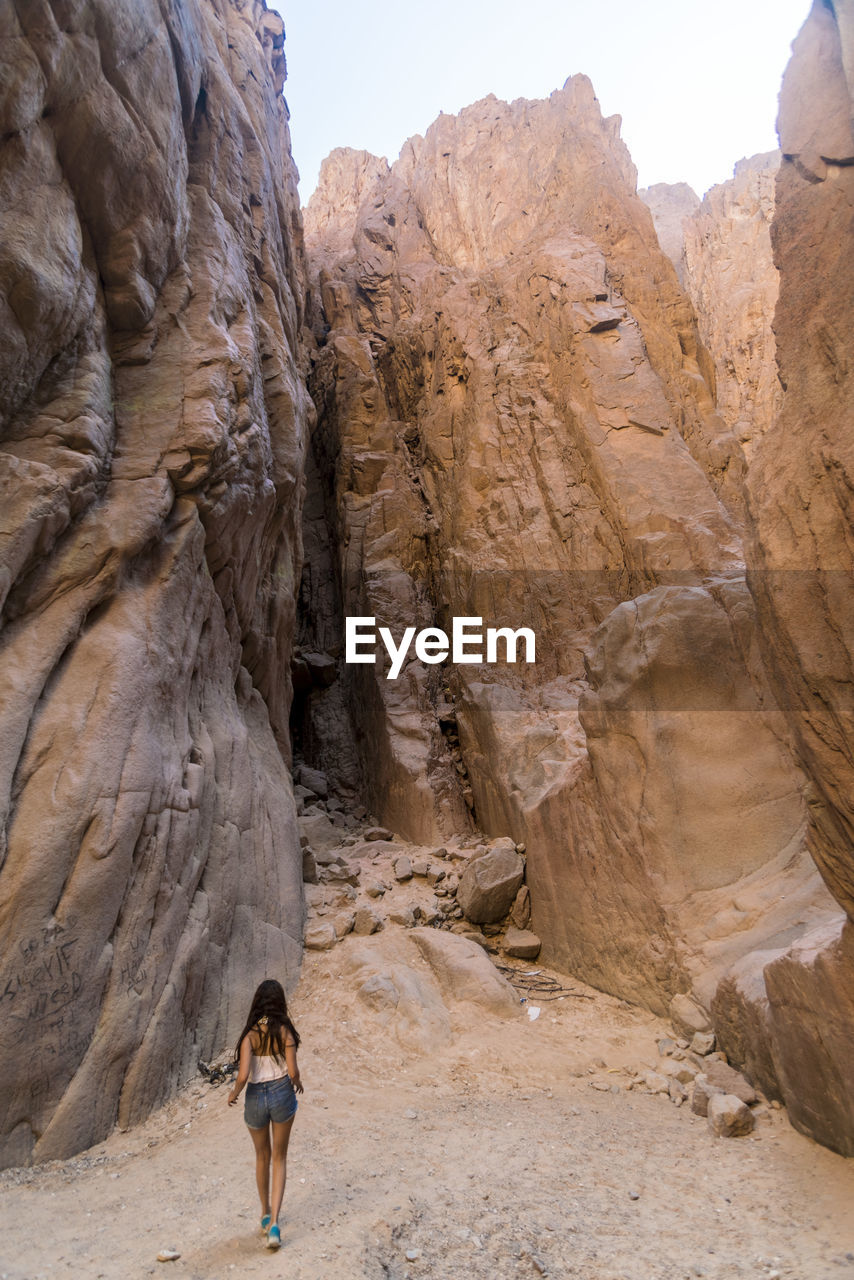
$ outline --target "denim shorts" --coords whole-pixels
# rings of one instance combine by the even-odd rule
[[[283,1123],[289,1120],[295,1115],[297,1108],[297,1099],[290,1077],[286,1075],[277,1080],[258,1083],[249,1083],[246,1090],[244,1109],[244,1119],[247,1126],[253,1129],[265,1129],[269,1122]]]

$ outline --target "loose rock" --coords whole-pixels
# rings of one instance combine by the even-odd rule
[[[715,1047],[716,1039],[713,1032],[696,1032],[691,1041],[690,1048],[693,1053],[704,1056],[714,1051]]]
[[[542,944],[540,938],[531,931],[519,929],[511,925],[504,936],[503,949],[508,956],[523,959],[535,959],[539,954]]]
[[[707,1113],[709,1126],[717,1136],[734,1137],[743,1136],[751,1132],[755,1126],[754,1116],[747,1105],[733,1094],[717,1094],[709,1100]]]
[[[509,847],[494,848],[467,865],[461,879],[457,895],[459,903],[468,919],[476,923],[494,923],[503,919],[511,908],[524,875],[524,863],[508,840]]]
[[[708,1082],[727,1094],[731,1094],[739,1098],[743,1102],[747,1104],[757,1101],[757,1097],[755,1089],[745,1077],[724,1062],[716,1060],[712,1061],[707,1060],[703,1067]]]
[[[304,945],[306,949],[322,951],[331,949],[335,945],[337,938],[335,927],[330,923],[323,921],[318,921],[307,926],[304,936]]]
[[[356,911],[354,922],[354,932],[358,935],[370,935],[377,932],[383,928],[383,922],[381,917],[374,911],[367,907],[363,907]]]
[[[528,886],[523,884],[519,889],[510,912],[511,922],[520,930],[526,930],[530,922],[531,914],[530,892]],[[522,851],[517,848],[517,853]]]
[[[298,783],[311,794],[325,800],[328,796],[328,782],[325,774],[318,770],[303,765],[298,769]]]

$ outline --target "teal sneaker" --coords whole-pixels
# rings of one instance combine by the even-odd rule
[[[271,1219],[271,1214],[267,1214],[261,1217],[260,1224],[262,1234],[266,1235],[270,1227]]]
[[[273,1250],[279,1249],[281,1245],[281,1240],[280,1229],[278,1225],[274,1223],[270,1228],[267,1234],[267,1248]]]

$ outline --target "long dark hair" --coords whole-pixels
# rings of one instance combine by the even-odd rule
[[[254,1029],[259,1033],[260,1040],[257,1056],[272,1056],[279,1060],[285,1057],[285,1048],[289,1032],[295,1042],[295,1047],[299,1047],[300,1037],[289,1015],[283,986],[276,980],[268,979],[260,983],[254,994],[246,1024],[237,1042],[235,1056],[238,1060],[243,1039]],[[262,1019],[266,1019],[264,1024],[260,1025]]]

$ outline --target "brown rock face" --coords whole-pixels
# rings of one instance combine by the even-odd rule
[[[700,337],[714,359],[718,409],[750,458],[752,442],[769,428],[780,406],[780,389],[772,324],[779,288],[779,276],[772,257],[770,226],[774,215],[775,181],[781,156],[774,152],[739,161],[732,180],[711,188],[696,211],[683,223],[685,286],[697,311]]]
[[[809,779],[809,846],[830,890],[850,917],[854,914],[854,751],[854,578],[852,574],[852,493],[854,474],[849,336],[852,323],[852,244],[854,240],[854,170],[852,33],[854,10],[850,0],[816,3],[793,48],[780,99],[779,129],[783,161],[777,178],[772,240],[781,286],[774,321],[780,377],[784,392],[779,412],[756,446],[748,476],[751,571],[748,578],[760,622],[767,664],[779,703],[791,725],[799,758]],[[795,943],[764,966],[765,998],[745,981],[729,991],[735,1033],[752,1023],[765,1031],[760,1057],[773,1061],[795,1125],[846,1154],[854,1153],[851,1065],[854,1042],[854,963],[849,922],[842,930],[838,919]]]
[[[811,781],[811,850],[833,894],[851,915],[854,911],[854,582],[852,578],[854,446],[848,334],[851,327],[851,247],[854,228],[854,142],[850,125],[854,79],[850,61],[851,4],[817,3],[796,42],[781,94],[779,123],[783,161],[777,180],[777,200],[772,235],[781,284],[774,324],[780,373],[785,390],[781,411],[757,448],[749,479],[752,561],[750,578],[778,696],[793,723],[800,755]]]
[[[399,640],[404,626],[450,628],[453,617],[479,617],[485,626],[528,627],[537,634],[536,664],[433,665],[411,654],[394,680],[381,645],[377,665],[341,665],[335,686],[312,691],[304,716],[305,741],[333,775],[349,768],[364,779],[370,806],[399,833],[427,842],[475,818],[484,831],[526,842],[533,929],[543,941],[543,959],[664,1012],[674,994],[691,989],[707,1007],[721,973],[741,955],[830,904],[803,846],[803,780],[791,762],[785,721],[769,696],[759,660],[737,516],[744,468],[741,450],[715,409],[691,309],[659,244],[615,120],[603,120],[588,80],[578,76],[544,102],[504,104],[490,97],[411,140],[392,169],[357,152],[334,152],[306,215],[321,344],[313,379],[319,415],[309,493],[303,604],[315,621],[305,647],[339,652],[344,616],[372,616]],[[341,729],[348,706],[353,732]]]
[[[288,144],[281,20],[258,5],[94,1],[84,6],[24,5],[4,8],[0,273],[3,342],[0,351],[0,622],[0,1006],[0,1163],[64,1156],[138,1119],[234,1034],[253,985],[268,972],[291,981],[299,963],[302,916],[299,843],[285,764],[290,688],[287,673],[299,555],[300,474],[309,407],[297,363],[302,297],[299,216]]]
[[[638,195],[650,209],[661,249],[670,259],[674,266],[681,285],[685,288],[685,272],[684,251],[686,219],[695,214],[700,205],[700,199],[688,183],[660,183],[638,191]]]

